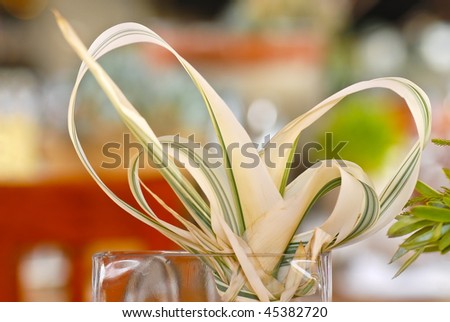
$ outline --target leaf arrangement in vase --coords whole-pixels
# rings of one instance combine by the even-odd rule
[[[296,277],[293,267],[284,267],[275,256],[257,262],[250,254],[268,253],[275,254],[306,254],[313,259],[333,248],[366,238],[388,224],[401,210],[413,191],[418,175],[422,150],[429,138],[431,110],[427,96],[418,86],[406,79],[390,77],[356,83],[334,94],[288,124],[271,139],[271,148],[258,151],[254,148],[249,136],[224,102],[203,77],[167,43],[153,31],[144,26],[134,23],[119,24],[103,32],[87,50],[66,20],[56,13],[58,23],[67,41],[83,61],[78,73],[69,106],[69,133],[79,157],[90,174],[109,197],[127,212],[160,232],[177,243],[184,249],[193,253],[235,253],[235,260],[218,260],[208,263],[214,271],[217,283],[221,285],[222,300],[245,300],[256,299],[260,301],[289,300],[304,293],[301,277]],[[348,95],[371,88],[382,88],[394,91],[404,99],[412,113],[419,137],[385,186],[376,188],[361,167],[354,163],[342,160],[325,160],[314,165],[289,183],[290,164],[302,132]],[[161,47],[173,54],[186,71],[202,96],[222,149],[223,157],[219,167],[210,167],[202,158],[201,150],[193,152],[184,141],[168,137],[158,138],[146,121],[138,112],[97,62],[100,57],[114,49],[134,43],[150,43]],[[77,90],[88,68],[90,70],[125,124],[152,159],[164,164],[159,170],[196,223],[189,221],[169,207],[157,196],[145,186],[139,176],[139,154],[129,169],[129,186],[141,209],[133,207],[113,193],[101,179],[87,159],[77,135],[75,116]],[[297,231],[314,202],[337,186],[340,190],[333,210],[323,224],[309,231]],[[173,225],[159,218],[147,201],[146,195],[152,196],[178,220],[181,227]],[[228,149],[229,145],[248,146],[247,152],[259,158],[251,167],[241,166],[248,161],[239,149]],[[201,191],[195,188],[183,171],[187,171]],[[264,162],[269,157],[270,166]]]

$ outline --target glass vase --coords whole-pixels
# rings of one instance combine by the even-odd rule
[[[140,251],[136,252],[110,251],[93,255],[93,301],[179,302],[210,301],[257,301],[261,300],[249,288],[248,280],[240,266],[235,270],[242,275],[234,279],[234,284],[239,283],[239,291],[229,292],[228,288],[231,288],[214,268],[217,263],[239,263],[234,254],[193,254],[182,251]],[[288,254],[254,254],[248,255],[250,260],[258,264],[270,261],[277,264],[277,276],[270,276],[260,280],[271,284],[266,287],[271,291],[275,283],[283,295],[274,297],[269,300],[317,302],[331,301],[331,257],[328,252],[319,256],[318,260],[313,260]],[[229,276],[234,275],[229,272]]]

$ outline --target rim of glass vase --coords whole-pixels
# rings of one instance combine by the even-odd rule
[[[182,250],[111,250],[107,251],[103,251],[94,253],[92,257],[96,258],[115,257],[119,255],[127,256],[140,255],[152,255],[184,257],[215,257],[219,256],[236,257],[236,253],[225,252],[221,253],[216,252],[212,253],[193,253],[188,251]],[[306,256],[292,253],[263,253],[245,253],[249,257],[281,257],[285,256],[300,259],[302,258],[306,260],[310,259],[310,256]],[[329,252],[319,253],[319,257],[329,256]]]

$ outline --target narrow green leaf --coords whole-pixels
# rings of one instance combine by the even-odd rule
[[[443,225],[443,223],[439,223],[433,227],[431,226],[422,228],[405,240],[400,246],[410,250],[411,250],[423,247],[437,246],[439,240],[443,234],[447,233],[450,229],[450,225]]]
[[[433,241],[434,231],[433,227],[424,227],[413,234],[403,242],[400,246],[409,250],[412,250],[424,247],[428,244]]]
[[[439,146],[450,146],[450,140],[446,139],[435,138],[431,140],[433,143]]]
[[[425,206],[427,206],[439,208],[446,208],[446,205],[440,200],[430,200],[425,203]]]
[[[415,189],[422,195],[426,197],[440,197],[440,193],[435,190],[428,185],[421,181],[417,181]]]
[[[447,247],[441,251],[441,254],[445,255],[446,254],[449,252],[450,252],[450,246]]]
[[[406,260],[394,276],[393,278],[395,278],[397,277],[403,272],[423,253],[423,249],[418,249],[420,250],[416,250],[413,255]]]
[[[450,180],[450,169],[447,168],[443,168],[443,171],[448,180]]]
[[[444,196],[446,197],[442,197],[444,198],[442,199],[445,205],[449,208],[450,208],[450,196]]]
[[[450,209],[443,208],[430,206],[416,206],[411,209],[411,213],[417,217],[420,218],[437,222],[450,222]]]
[[[388,230],[387,234],[390,238],[402,236],[406,235],[415,231],[423,227],[429,226],[434,224],[434,222],[422,219],[423,218],[407,217],[401,219],[392,225]]]
[[[445,250],[446,248],[450,246],[450,230],[443,235],[439,241],[438,246],[438,247],[441,252]]]
[[[424,253],[437,252],[439,251],[438,244],[438,242],[434,242],[430,244],[428,244],[425,246],[424,247]]]
[[[443,229],[443,223],[440,223],[436,225],[433,230],[433,234],[431,239],[434,243],[434,241],[437,241],[442,237],[440,236],[446,232]]]
[[[405,255],[410,251],[402,247],[399,247],[391,259],[389,263],[390,264],[396,261]]]

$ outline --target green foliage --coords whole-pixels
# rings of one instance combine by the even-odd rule
[[[396,217],[396,222],[392,225],[388,231],[388,236],[392,238],[404,236],[410,234],[399,247],[391,260],[393,262],[405,256],[407,257],[394,277],[399,275],[417,259],[423,252],[437,252],[444,254],[450,251],[450,188],[443,187],[439,190],[434,189],[419,180],[416,185],[417,196],[410,199],[406,206],[406,211],[400,215]],[[440,146],[450,146],[450,140],[436,139],[432,139],[433,143]],[[450,182],[450,170],[444,168],[443,171]]]
[[[450,140],[444,139],[432,139],[432,142],[437,145],[440,146],[450,146]]]

